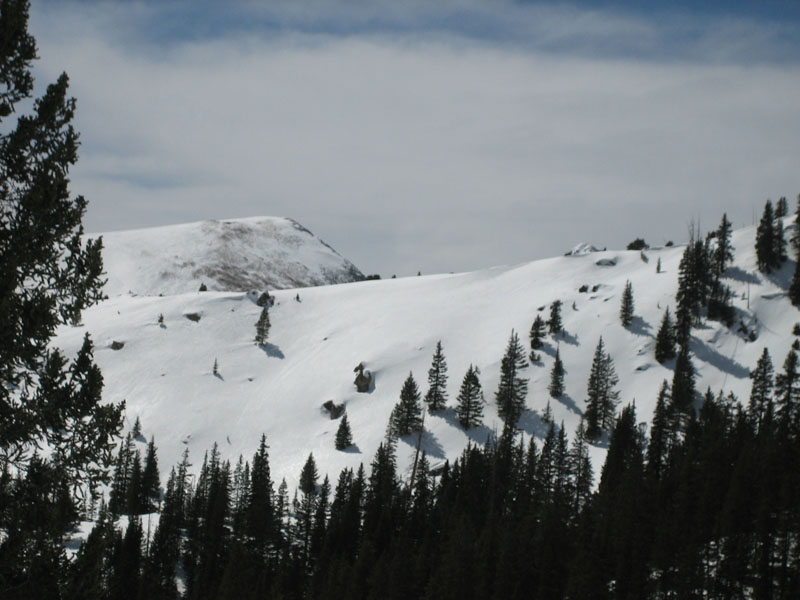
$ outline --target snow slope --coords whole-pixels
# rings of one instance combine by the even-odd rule
[[[262,433],[267,434],[273,475],[295,485],[305,459],[313,452],[320,470],[335,479],[341,468],[371,462],[405,378],[412,371],[423,394],[427,389],[427,373],[437,339],[442,341],[449,369],[449,402],[452,407],[468,364],[478,365],[487,402],[484,426],[464,433],[457,424],[453,410],[426,416],[423,446],[434,464],[456,457],[468,441],[483,443],[490,432],[501,428],[494,401],[500,364],[511,330],[516,329],[527,348],[527,333],[538,310],[547,318],[549,302],[561,298],[567,334],[558,340],[548,339],[541,365],[527,368],[530,383],[526,411],[520,424],[526,436],[542,436],[545,429],[540,417],[550,399],[554,417],[572,434],[585,407],[586,385],[594,349],[601,334],[615,362],[623,405],[635,401],[639,420],[649,422],[662,379],[672,379],[672,363],[662,366],[653,359],[654,339],[665,307],[673,308],[682,247],[646,250],[646,263],[638,251],[595,252],[467,273],[362,282],[302,289],[278,291],[271,315],[270,344],[264,351],[252,343],[260,309],[249,294],[216,292],[147,297],[116,296],[84,312],[85,326],[61,329],[56,345],[75,353],[85,332],[90,332],[96,344],[96,360],[104,372],[106,401],[126,400],[128,426],[140,416],[145,437],[155,436],[162,472],[167,473],[187,447],[196,469],[213,443],[218,441],[223,457],[235,460],[241,452],[250,460]],[[734,232],[736,259],[727,279],[734,292],[737,317],[758,334],[755,342],[746,342],[746,336],[712,321],[693,331],[693,361],[698,373],[697,390],[732,391],[746,401],[751,383],[748,377],[764,347],[768,347],[778,372],[794,339],[791,328],[800,316],[785,296],[793,262],[768,279],[756,272],[753,228]],[[345,403],[357,448],[344,453],[333,449],[337,421],[331,421],[320,407],[327,399]],[[566,397],[553,401],[546,392],[557,341],[566,370]],[[619,323],[620,298],[627,279],[632,281],[637,318],[628,330]],[[353,384],[355,366],[362,361],[373,374],[375,386],[371,393],[358,394]],[[415,438],[398,443],[398,462],[402,473],[409,468]],[[596,473],[602,464],[605,448],[601,443],[591,450]],[[215,357],[219,363],[219,378],[211,374]],[[125,343],[120,351],[109,348],[114,340]],[[192,312],[201,316],[197,323],[184,317]],[[662,273],[656,273],[657,258],[662,259]],[[164,314],[164,328],[157,323],[158,314]],[[589,293],[577,291],[588,283]]]
[[[255,217],[222,221],[207,221],[145,229],[94,234],[90,237],[102,235],[104,244],[104,264],[108,280],[105,291],[110,297],[129,292],[138,295],[174,294],[195,291],[205,282],[209,290],[234,291],[293,288],[359,281],[364,277],[355,266],[299,224],[291,219],[272,217]]]

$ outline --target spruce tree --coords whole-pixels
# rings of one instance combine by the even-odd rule
[[[680,347],[675,364],[672,386],[672,410],[675,410],[682,419],[694,413],[693,405],[695,397],[695,371],[690,358],[689,353],[688,345]]]
[[[775,211],[775,218],[777,219],[785,217],[788,215],[788,207],[786,197],[780,197],[776,204]]]
[[[444,409],[447,401],[447,393],[446,389],[447,381],[447,366],[442,347],[441,341],[438,341],[436,347],[433,357],[431,367],[428,372],[428,377],[429,389],[425,396],[425,401],[428,407],[431,412],[440,411]]]
[[[671,402],[669,392],[669,386],[667,380],[663,380],[658,396],[651,427],[650,436],[646,457],[648,473],[657,480],[661,477],[665,464],[666,458],[671,448],[673,440],[671,435],[673,418],[670,413]]]
[[[724,273],[728,266],[733,260],[733,249],[731,242],[732,224],[728,220],[725,212],[716,233],[717,245],[715,249],[713,258],[716,272],[719,276]]]
[[[797,202],[797,206],[795,214],[793,231],[790,239],[790,243],[793,249],[795,254],[800,254],[800,194],[798,194]]]
[[[267,560],[269,549],[277,541],[278,531],[278,526],[276,522],[276,509],[273,503],[274,495],[266,436],[262,434],[258,448],[252,459],[252,467],[250,471],[250,481],[249,492],[245,497],[245,532],[253,553],[257,557],[262,561]]]
[[[661,257],[658,257],[656,267],[656,273],[659,274],[662,272],[662,266]]]
[[[521,370],[527,368],[528,364],[523,348],[515,331],[512,330],[504,357],[501,362],[501,372],[499,385],[495,397],[499,416],[506,422],[506,426],[512,429],[515,428],[524,408],[527,391],[528,380],[520,376]]]
[[[393,437],[402,437],[421,430],[422,426],[422,408],[420,400],[420,394],[412,373],[410,373],[404,383],[400,395],[400,401],[396,404],[394,409],[390,418],[390,427]]]
[[[457,400],[456,413],[460,424],[465,430],[482,425],[484,398],[482,388],[479,379],[479,369],[470,365],[463,379]]]
[[[784,424],[791,425],[795,423],[800,424],[798,420],[800,416],[800,374],[798,370],[800,366],[800,359],[795,351],[790,350],[783,365],[783,372],[776,375],[775,380],[775,400],[777,407],[777,416]]]
[[[347,415],[347,413],[345,413],[342,418],[336,433],[335,442],[335,448],[338,450],[345,450],[353,445],[352,434]]]
[[[603,431],[609,431],[614,423],[616,407],[619,401],[619,391],[615,389],[618,381],[612,359],[606,350],[601,336],[595,351],[587,387],[586,432],[588,438],[594,440],[598,439]]]
[[[627,280],[622,297],[620,312],[620,319],[623,326],[627,327],[632,323],[634,315],[634,306],[633,291],[631,282]]]
[[[546,333],[545,323],[540,314],[537,314],[533,322],[529,333],[531,352],[529,357],[532,363],[539,360],[539,356],[535,351],[542,348],[544,344],[543,339]]]
[[[564,378],[565,372],[563,364],[560,358],[560,350],[557,348],[555,359],[551,372],[550,384],[549,385],[548,390],[552,398],[560,398],[564,393]]]
[[[795,266],[792,279],[789,287],[788,294],[791,304],[800,308],[800,255],[799,253],[795,260]]]
[[[771,201],[767,199],[761,219],[756,232],[755,246],[758,268],[762,272],[768,274],[778,266],[779,260],[776,256],[775,252],[776,246],[773,209]]]
[[[256,329],[255,344],[261,346],[266,345],[268,338],[269,330],[271,326],[269,316],[268,306],[265,305],[262,309],[258,320],[256,324]]]
[[[692,237],[684,252],[679,266],[678,287],[676,295],[676,341],[681,346],[687,345],[692,327],[698,322],[702,303],[701,285],[698,279],[698,268],[696,261],[698,254],[695,247],[696,243]]]
[[[94,362],[92,341],[87,334],[73,362],[51,344],[58,325],[79,324],[82,310],[103,299],[102,239],[85,240],[82,222],[88,203],[82,196],[72,197],[69,190],[69,170],[77,162],[78,134],[71,125],[77,102],[68,96],[68,76],[64,73],[46,89],[42,97],[31,102],[33,88],[32,63],[37,57],[36,41],[28,32],[29,3],[24,0],[5,0],[0,11],[0,255],[0,462],[1,479],[0,541],[0,596],[46,597],[45,587],[56,580],[64,553],[62,538],[73,525],[79,493],[89,498],[108,478],[113,446],[122,426],[122,406],[102,402],[103,377]],[[39,575],[30,573],[38,562]]]
[[[655,357],[658,362],[662,364],[676,356],[674,326],[671,319],[668,307],[666,307],[656,339],[655,352]]]
[[[149,441],[142,474],[142,483],[144,506],[144,512],[155,512],[159,505],[161,498],[161,493],[159,471],[156,449],[153,438]]]
[[[590,499],[593,485],[593,471],[589,454],[585,424],[583,415],[576,429],[569,455],[569,464],[573,501],[572,512],[573,518],[577,518],[581,510]]]
[[[562,302],[560,300],[556,300],[550,304],[550,317],[548,323],[549,333],[554,335],[560,333],[563,329],[561,313]]]
[[[751,373],[752,385],[748,409],[749,416],[758,430],[764,421],[771,418],[773,413],[773,400],[772,396],[774,384],[774,380],[773,375],[774,371],[770,356],[767,348],[764,349],[755,370]]]
[[[774,231],[773,235],[774,243],[774,248],[773,253],[775,261],[775,269],[779,268],[781,264],[788,259],[782,219],[776,219],[774,223]]]

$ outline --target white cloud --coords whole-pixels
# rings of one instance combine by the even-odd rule
[[[800,69],[796,64],[754,65],[649,61],[559,54],[445,34],[275,35],[231,34],[205,40],[150,47],[131,40],[131,24],[155,9],[139,4],[129,11],[99,4],[91,15],[76,10],[34,15],[34,30],[40,49],[39,78],[47,81],[66,69],[79,104],[78,125],[84,143],[71,188],[89,199],[88,227],[96,231],[202,219],[268,214],[295,217],[366,271],[405,274],[469,269],[557,254],[580,241],[619,247],[639,235],[654,243],[684,237],[686,221],[698,217],[706,228],[715,226],[725,210],[737,225],[747,222],[767,197],[800,193],[800,119],[795,102],[800,95]],[[562,43],[587,30],[606,37],[627,29],[636,46],[659,34],[645,22],[588,13],[556,11],[537,27]]]

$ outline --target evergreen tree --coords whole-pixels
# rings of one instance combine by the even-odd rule
[[[569,468],[574,501],[572,508],[572,513],[575,519],[580,512],[590,499],[593,485],[593,471],[589,454],[584,418],[582,416],[575,433],[569,455]]]
[[[797,417],[800,416],[800,375],[798,372],[798,368],[800,361],[796,352],[790,350],[783,365],[783,372],[778,374],[775,379],[775,399],[777,407],[777,414],[781,421],[790,425],[796,423],[800,424]]]
[[[301,472],[299,483],[299,489],[302,495],[300,500],[295,499],[295,511],[297,522],[298,533],[297,537],[300,544],[301,554],[301,561],[305,564],[308,559],[312,532],[313,518],[316,511],[318,498],[317,481],[319,477],[313,454],[310,454]]]
[[[790,285],[788,292],[789,299],[794,306],[800,307],[800,255],[799,253],[795,260],[795,266],[792,279]]]
[[[634,315],[634,306],[633,291],[631,282],[627,280],[622,297],[620,312],[620,319],[623,326],[628,327],[632,322]]]
[[[531,362],[535,362],[539,360],[539,355],[535,352],[544,345],[543,339],[546,333],[545,323],[540,314],[537,314],[533,322],[529,333],[531,350],[530,357]]]
[[[790,239],[790,243],[796,255],[800,253],[800,193],[797,199],[797,205],[794,222],[794,228]]]
[[[561,313],[562,302],[560,300],[556,300],[550,304],[550,317],[548,323],[549,333],[555,335],[561,332],[563,328]]]
[[[715,249],[713,258],[716,272],[718,274],[724,273],[728,266],[733,260],[733,249],[731,242],[732,225],[724,213],[716,234],[717,245]]]
[[[594,356],[587,388],[587,408],[585,413],[586,423],[586,434],[588,438],[593,440],[599,438],[602,431],[608,431],[613,426],[616,408],[619,401],[619,391],[614,389],[618,382],[612,358],[605,350],[602,337],[600,337]]]
[[[775,218],[777,219],[785,217],[788,215],[788,206],[787,202],[786,197],[780,197],[776,204],[775,211]]]
[[[666,459],[672,446],[673,439],[671,434],[673,418],[670,412],[671,402],[668,382],[664,380],[660,389],[652,422],[646,457],[647,463],[647,471],[656,479],[660,478],[664,469]]]
[[[447,393],[446,389],[447,381],[447,364],[443,353],[441,341],[438,341],[432,361],[432,365],[428,372],[428,377],[429,389],[425,396],[425,401],[428,407],[431,412],[439,411],[444,409],[447,401]]]
[[[246,507],[245,518],[245,529],[246,537],[252,548],[253,553],[262,564],[266,561],[270,547],[277,541],[276,509],[273,500],[273,487],[266,436],[262,434],[257,451],[253,456],[250,477],[249,493],[244,498]]]
[[[148,513],[157,511],[161,498],[161,493],[158,463],[153,437],[148,443],[144,466],[142,473],[142,488],[143,510]]]
[[[775,219],[774,226],[774,230],[773,237],[775,246],[774,247],[773,253],[775,260],[775,269],[779,268],[781,263],[786,261],[788,259],[782,219]]]
[[[524,351],[516,332],[512,330],[504,357],[501,362],[501,372],[499,385],[495,396],[499,416],[506,422],[506,426],[512,429],[515,428],[524,408],[527,391],[528,380],[520,376],[520,371],[528,366]]]
[[[344,450],[352,446],[353,442],[351,430],[348,420],[347,413],[345,413],[342,418],[336,433],[335,442],[335,448],[338,450]]]
[[[255,341],[256,345],[262,346],[266,344],[268,339],[270,323],[268,307],[266,304],[262,309],[258,320],[256,324],[256,330]]]
[[[460,424],[465,430],[482,425],[484,397],[479,379],[479,369],[470,365],[463,379],[457,400],[456,413]]]
[[[390,428],[392,433],[392,437],[402,437],[421,430],[422,426],[422,408],[418,388],[411,372],[404,383],[400,395],[400,401],[396,404],[394,409],[390,418]]]
[[[771,418],[773,413],[773,401],[772,396],[774,384],[773,375],[774,371],[770,356],[767,348],[764,349],[755,369],[750,375],[753,382],[752,385],[748,408],[748,412],[756,428],[759,429],[764,421]]]
[[[661,257],[658,257],[656,267],[656,273],[659,274],[662,272],[662,266]]]
[[[692,237],[684,252],[679,266],[678,287],[676,295],[676,341],[681,346],[688,344],[692,326],[698,323],[702,304],[701,284],[698,279],[698,266],[696,262],[698,254],[696,250],[696,243]]]
[[[565,372],[563,364],[560,358],[560,350],[557,348],[555,359],[551,373],[550,383],[548,389],[552,398],[560,398],[564,393],[564,378]]]
[[[776,246],[773,209],[771,201],[767,200],[761,220],[757,228],[755,246],[758,268],[762,272],[768,274],[779,265],[779,260],[775,253]]]
[[[217,358],[215,356],[214,363],[212,369],[212,374],[215,376],[219,376],[219,367]]]
[[[655,352],[655,357],[658,362],[662,364],[676,356],[674,326],[671,319],[668,306],[664,314],[656,339]]]
[[[695,371],[690,358],[688,346],[682,346],[679,350],[675,365],[672,386],[672,409],[677,413],[684,416],[693,414],[694,411],[693,406],[695,398]]]

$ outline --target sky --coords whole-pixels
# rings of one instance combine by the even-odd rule
[[[80,2],[41,0],[32,5],[30,26],[41,56],[34,68],[38,94],[64,70],[79,104],[75,124],[81,135],[80,161],[71,171],[72,191],[90,201],[84,224],[92,232],[261,215],[293,217],[367,273],[410,275],[471,270],[559,255],[581,242],[618,249],[640,236],[652,245],[684,241],[693,220],[704,230],[716,228],[724,211],[736,226],[753,224],[767,200],[787,196],[793,211],[800,189],[800,89],[800,3],[787,0],[645,3],[621,0],[573,2],[328,0]]]

